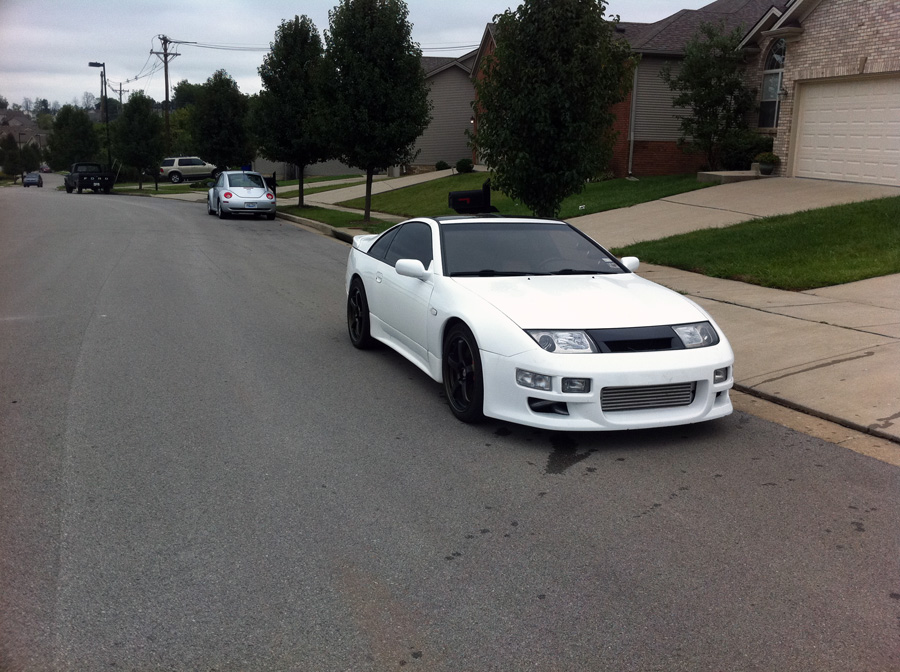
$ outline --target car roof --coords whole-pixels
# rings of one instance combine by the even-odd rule
[[[451,223],[471,223],[498,224],[511,223],[509,224],[538,223],[565,224],[567,223],[559,219],[523,216],[505,216],[497,214],[484,214],[482,215],[451,215],[435,217],[434,220],[440,224]]]

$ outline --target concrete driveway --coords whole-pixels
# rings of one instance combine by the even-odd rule
[[[752,219],[885,197],[900,196],[900,187],[895,187],[795,178],[769,178],[715,186],[630,207],[575,218],[570,221],[606,247],[618,247],[645,240],[652,240],[700,229],[722,227]]]

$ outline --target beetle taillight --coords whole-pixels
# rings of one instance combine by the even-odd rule
[[[272,193],[268,192],[266,194],[267,199],[272,200],[274,199],[274,197]]]
[[[223,194],[223,198],[228,199],[232,198],[233,196],[234,195],[230,192],[226,192]]]

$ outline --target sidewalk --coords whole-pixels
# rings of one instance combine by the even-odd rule
[[[727,334],[735,353],[735,388],[900,444],[900,275],[892,275],[839,286],[800,292],[774,290],[658,266],[642,265],[638,274],[693,298],[713,316]],[[576,218],[569,221],[608,248],[704,228],[721,227],[756,218],[890,196],[900,196],[900,188],[791,178],[776,178],[715,186],[645,204]]]

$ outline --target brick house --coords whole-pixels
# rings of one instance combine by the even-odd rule
[[[723,24],[728,31],[742,25],[748,29],[771,7],[784,8],[790,0],[717,0],[697,10],[682,10],[664,19],[650,24],[623,22],[616,24],[616,33],[629,44],[633,53],[641,56],[635,72],[630,95],[612,108],[616,118],[614,129],[618,134],[611,165],[614,175],[621,177],[628,175],[644,176],[694,172],[701,167],[705,159],[702,154],[687,153],[679,146],[680,122],[676,115],[682,113],[672,107],[673,94],[660,76],[661,68],[669,66],[675,75],[683,59],[685,46],[702,23]],[[475,58],[474,77],[481,77],[481,60],[495,48],[495,24],[488,24]]]
[[[628,42],[633,52],[641,57],[635,73],[630,97],[615,107],[619,134],[612,167],[617,176],[629,175],[644,176],[693,172],[701,168],[705,160],[704,155],[684,152],[677,142],[681,135],[679,115],[685,112],[672,107],[673,94],[659,75],[663,67],[670,67],[673,75],[678,73],[686,45],[703,23],[722,24],[727,32],[739,26],[750,30],[766,12],[783,10],[790,0],[717,0],[697,10],[681,10],[666,18],[650,24],[620,22],[616,27],[617,32]]]
[[[792,0],[785,8],[768,10],[748,32],[740,47],[746,52],[748,85],[759,90],[760,111],[755,123],[761,132],[774,134],[774,152],[781,157],[780,175],[884,184],[900,186],[900,3],[894,0]]]
[[[611,167],[616,176],[641,176],[691,172],[703,166],[703,155],[685,153],[678,145],[680,111],[672,107],[673,95],[658,74],[667,65],[677,74],[686,44],[702,23],[723,24],[728,31],[739,26],[747,31],[740,47],[746,55],[746,84],[757,92],[758,110],[750,121],[757,132],[773,136],[775,153],[781,157],[780,175],[868,182],[900,186],[900,2],[896,0],[717,0],[697,10],[683,10],[652,24],[618,22],[616,31],[642,59],[635,71],[631,94],[614,108],[618,136]],[[480,61],[495,48],[495,25],[487,25],[473,65],[473,77],[480,77]]]

